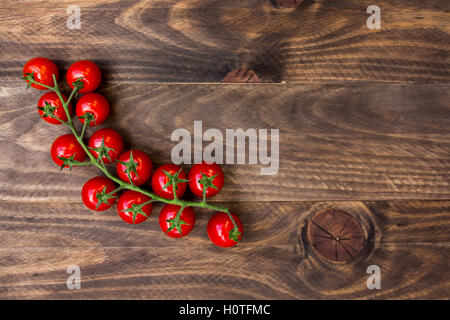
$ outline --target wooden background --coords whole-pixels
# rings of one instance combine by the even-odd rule
[[[169,299],[449,299],[450,293],[450,118],[449,2],[445,0],[376,1],[382,10],[382,30],[366,29],[367,9],[374,1],[356,0],[306,0],[300,7],[288,9],[267,0],[221,1],[217,0],[77,1],[81,9],[82,30],[66,29],[67,7],[73,1],[2,1],[0,10],[0,299],[84,298]],[[104,126],[116,128],[125,138],[127,145],[144,149],[158,165],[169,161],[173,145],[169,138],[175,128],[193,129],[194,120],[203,120],[203,128],[280,128],[280,170],[276,176],[260,176],[260,165],[225,165],[226,183],[222,193],[212,200],[228,206],[243,219],[245,235],[239,246],[226,250],[211,245],[205,231],[210,212],[197,212],[197,226],[185,240],[173,240],[161,234],[157,221],[159,205],[148,222],[137,226],[124,224],[113,209],[101,214],[92,213],[81,204],[80,191],[84,182],[98,173],[94,168],[85,167],[60,173],[48,154],[52,141],[68,129],[48,125],[38,117],[35,106],[41,92],[26,89],[20,78],[24,62],[37,55],[54,59],[63,73],[74,60],[91,59],[100,64],[105,78],[101,90],[112,104],[112,115]],[[316,212],[332,206],[354,215],[368,233],[367,249],[351,263],[339,264],[324,260],[310,248],[304,232],[309,218]],[[219,84],[228,72],[243,65],[253,69],[264,84]],[[374,263],[382,269],[382,290],[368,290],[366,268]],[[66,268],[73,264],[81,266],[81,290],[68,290]]]

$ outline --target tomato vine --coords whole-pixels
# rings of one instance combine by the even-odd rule
[[[149,200],[138,205],[134,204],[128,211],[132,212],[134,222],[137,214],[148,215],[141,209],[155,201],[178,206],[179,210],[174,218],[167,220],[169,224],[167,233],[175,229],[179,230],[181,236],[181,226],[187,223],[180,218],[184,209],[190,207],[202,208],[225,213],[233,224],[229,231],[228,238],[236,243],[239,242],[242,236],[242,224],[235,220],[235,215],[231,213],[228,208],[208,203],[206,199],[206,191],[208,188],[217,189],[213,183],[213,181],[217,175],[210,177],[202,174],[202,178],[197,181],[199,184],[203,185],[202,200],[198,202],[191,202],[180,199],[177,195],[178,184],[182,183],[186,184],[187,180],[177,178],[180,172],[173,174],[166,173],[172,188],[173,194],[173,199],[168,199],[146,190],[135,184],[131,178],[131,173],[128,171],[129,182],[125,182],[112,174],[105,165],[104,158],[110,159],[109,156],[111,149],[106,147],[102,140],[100,147],[92,148],[85,144],[83,140],[87,128],[94,120],[94,114],[89,111],[78,117],[83,124],[80,134],[76,129],[72,120],[71,111],[71,102],[78,93],[84,88],[85,84],[83,77],[79,77],[69,86],[73,88],[68,98],[65,97],[58,85],[58,74],[53,73],[51,77],[53,80],[53,86],[49,85],[49,81],[43,83],[36,80],[35,72],[26,72],[25,69],[23,79],[27,81],[29,86],[42,90],[50,90],[57,95],[65,112],[65,117],[58,117],[53,113],[57,107],[53,107],[49,104],[45,103],[44,107],[39,108],[42,117],[47,117],[58,121],[68,127],[79,144],[89,158],[87,162],[74,159],[74,156],[64,158],[58,157],[63,163],[61,169],[68,167],[71,171],[73,167],[80,166],[92,165],[96,167],[108,178],[118,185],[116,189],[107,193],[105,192],[106,187],[96,195],[98,202],[97,207],[103,204],[107,204],[109,200],[116,197],[118,192],[124,189],[134,191],[149,197]],[[131,153],[129,162],[119,162],[132,171],[135,167]],[[214,189],[214,193],[219,192]]]

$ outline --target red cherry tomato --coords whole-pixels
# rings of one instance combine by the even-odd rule
[[[46,58],[41,57],[37,57],[30,60],[24,65],[23,72],[23,76],[33,73],[34,79],[39,82],[48,86],[54,86],[53,73],[58,81],[59,77],[59,72],[56,64],[52,61]],[[40,85],[35,84],[31,84],[32,87],[41,90],[46,90],[48,89]]]
[[[153,165],[151,159],[147,154],[142,151],[138,150],[128,150],[123,152],[117,160],[117,173],[119,178],[123,181],[130,183],[129,175],[131,178],[131,180],[134,185],[139,186],[145,184],[149,179],[151,175],[153,169]],[[130,160],[132,155],[132,161]]]
[[[207,231],[209,239],[216,245],[220,247],[231,247],[239,243],[230,238],[230,232],[235,228],[231,220],[225,212],[219,212],[214,215],[209,221],[207,227]],[[239,241],[242,237],[243,229],[242,223],[237,216],[231,213],[232,216],[238,227],[239,232],[241,233],[238,238]]]
[[[154,193],[161,197],[168,199],[174,199],[173,188],[170,182],[169,186],[165,187],[167,183],[169,183],[170,178],[164,173],[164,171],[173,176],[173,180],[174,179],[186,180],[186,175],[182,169],[178,166],[173,164],[165,164],[155,170],[151,180],[152,190],[153,188]],[[178,198],[181,198],[186,190],[187,186],[187,182],[179,182],[177,185],[177,191],[176,193]],[[175,175],[180,171],[177,177]]]
[[[203,185],[198,181],[203,178],[202,172],[208,177],[212,177],[218,175],[212,180],[212,184],[218,189],[214,189],[213,187],[208,187],[206,190],[206,197],[208,198],[213,196],[220,192],[224,184],[224,173],[220,166],[215,163],[209,164],[205,162],[200,163],[202,164],[195,164],[191,169],[189,173],[189,187],[193,194],[199,197],[203,197]]]
[[[74,160],[81,162],[86,158],[86,153],[82,147],[78,142],[73,134],[66,134],[57,138],[53,143],[51,149],[51,156],[53,160],[57,165],[62,166],[65,162],[57,157],[69,158],[74,156]]]
[[[152,203],[148,203],[141,208],[138,206],[151,200],[151,198],[141,193],[131,190],[127,190],[120,196],[117,204],[117,208],[119,216],[126,222],[130,224],[138,224],[142,222],[146,221],[152,212],[153,207]]]
[[[109,158],[105,155],[103,155],[102,159],[105,164],[111,163],[115,161],[120,155],[124,149],[124,143],[122,138],[117,132],[112,129],[106,128],[102,128],[104,129],[97,130],[91,137],[89,141],[89,146],[91,149],[91,151],[95,158],[99,157],[99,152],[93,149],[101,148],[102,144],[107,148],[111,148],[108,152]]]
[[[43,95],[38,102],[38,111],[39,115],[47,122],[51,124],[58,125],[62,123],[58,120],[48,116],[44,117],[44,111],[39,108],[46,108],[46,101],[52,107],[56,107],[52,114],[64,122],[68,120],[66,113],[62,105],[62,103],[58,96],[55,92],[48,92]],[[70,102],[68,106],[70,115],[72,112],[72,107]],[[62,95],[64,101],[67,101],[67,97],[64,95]]]
[[[82,78],[81,80],[84,84],[84,87],[78,92],[83,93],[87,93],[95,91],[99,86],[101,82],[101,72],[98,66],[94,62],[87,60],[81,60],[72,64],[69,68],[66,75],[66,79],[69,86],[74,89],[73,83],[77,81],[77,79]]]
[[[87,112],[88,112],[94,115],[94,121],[90,121],[90,126],[95,126],[100,124],[104,122],[107,118],[109,114],[110,108],[109,104],[106,98],[100,94],[96,93],[89,93],[82,96],[78,101],[76,107],[76,113],[77,117],[81,117]],[[84,124],[85,119],[78,119]]]
[[[172,238],[179,238],[183,237],[187,235],[191,232],[195,225],[195,214],[192,208],[188,207],[184,208],[180,216],[181,221],[180,225],[181,235],[178,228],[172,226],[171,231],[167,232],[171,226],[171,222],[166,221],[168,220],[175,219],[176,216],[180,208],[180,206],[170,204],[166,204],[163,208],[160,213],[159,219],[159,223],[162,231]]]
[[[117,193],[114,193],[112,198],[108,199],[104,199],[104,201],[98,201],[102,194],[107,194],[115,190],[116,186],[114,182],[106,177],[99,176],[91,179],[87,181],[84,185],[82,189],[82,199],[85,205],[90,209],[96,211],[103,211],[108,209],[112,207],[116,200]]]

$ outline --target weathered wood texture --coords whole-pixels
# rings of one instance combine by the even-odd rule
[[[80,1],[82,30],[66,29],[67,9],[74,1],[0,1],[0,277],[0,298],[235,299],[335,299],[378,299],[382,298],[445,299],[450,298],[450,125],[449,0],[381,0],[382,30],[368,30],[366,26],[368,0],[307,0],[297,8],[282,8],[270,0],[215,1],[207,0],[179,0],[134,1],[118,0]],[[100,214],[91,213],[80,201],[80,190],[85,181],[99,173],[95,168],[84,167],[60,172],[48,154],[52,141],[68,129],[45,124],[37,115],[36,102],[42,92],[26,91],[19,78],[24,62],[37,55],[54,59],[63,72],[74,61],[87,58],[97,61],[105,78],[101,91],[111,103],[112,115],[104,125],[114,128],[125,138],[127,146],[146,150],[157,165],[168,162],[175,143],[170,138],[174,129],[185,128],[192,132],[195,119],[203,121],[203,129],[216,128],[225,133],[225,129],[280,129],[280,167],[277,176],[260,176],[261,165],[224,165],[227,180],[222,193],[212,200],[227,206],[241,218],[246,230],[241,244],[228,250],[217,248],[208,240],[205,229],[211,213],[198,211],[196,229],[184,240],[169,239],[159,229],[157,218],[161,205],[157,205],[149,221],[136,227],[123,223],[113,209]],[[365,235],[362,253],[348,263],[334,263],[321,257],[309,244],[306,231],[312,215],[326,208],[340,209],[355,218]],[[294,82],[303,84],[164,84],[160,82],[220,82],[233,68],[250,67],[263,82]],[[366,287],[368,265],[381,266],[382,290],[370,290]],[[81,290],[67,290],[68,265],[81,266]]]
[[[381,0],[376,2],[382,9],[382,30],[369,30],[366,25],[368,6],[373,5],[374,1],[348,0],[344,1],[306,0],[300,7],[292,9],[280,7],[269,0],[241,0],[237,1],[209,0],[169,0],[147,1],[104,0],[96,1],[80,0],[75,3],[81,8],[81,30],[71,30],[66,27],[68,16],[66,9],[74,1],[26,1],[2,0],[0,4],[0,82],[16,82],[23,65],[31,56],[44,56],[56,60],[60,67],[66,68],[74,61],[84,58],[94,59],[104,69],[108,70],[107,79],[111,81],[144,82],[220,82],[230,70],[246,65],[254,70],[260,79],[267,82],[291,81],[296,82],[407,82],[448,83],[450,78],[449,47],[449,17],[450,3],[446,0]]]
[[[280,129],[280,167],[277,175],[263,177],[259,172],[263,165],[224,165],[227,181],[223,192],[213,201],[288,201],[313,200],[448,199],[450,194],[450,91],[448,85],[303,85],[168,85],[123,85],[111,86],[103,92],[112,103],[112,114],[106,125],[116,129],[124,136],[128,147],[140,148],[147,152],[158,165],[170,161],[171,150],[178,142],[171,142],[171,133],[178,128],[185,128],[193,133],[194,120],[202,120],[204,132],[210,128],[217,128],[225,134],[227,128]],[[22,88],[10,86],[2,89],[0,97],[0,142],[3,154],[0,161],[0,200],[17,201],[78,201],[80,188],[88,178],[97,173],[97,169],[89,167],[78,168],[74,171],[60,171],[50,158],[49,149],[54,139],[69,130],[61,126],[52,126],[39,119],[35,105],[40,93],[31,93]]]
[[[273,298],[292,299],[371,298],[444,299],[450,296],[450,270],[449,265],[450,245],[450,201],[404,201],[382,202],[332,202],[312,203],[308,202],[234,203],[226,204],[239,214],[246,227],[246,233],[240,245],[229,250],[218,249],[208,241],[205,231],[209,213],[199,213],[196,228],[186,239],[177,240],[164,236],[156,222],[159,205],[147,223],[135,226],[124,224],[112,209],[101,214],[92,213],[79,204],[60,204],[0,203],[0,298],[58,298],[193,299],[209,298],[214,299],[262,299]],[[324,207],[336,207],[356,215],[372,239],[366,252],[359,258],[348,264],[335,264],[323,260],[312,251],[303,238],[305,225],[312,214]],[[369,290],[366,286],[368,265],[379,265],[382,272],[382,290]],[[81,267],[81,290],[67,290],[67,267],[73,264]]]

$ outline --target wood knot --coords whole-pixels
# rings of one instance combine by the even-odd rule
[[[275,0],[275,2],[279,5],[290,8],[293,8],[298,6],[302,4],[304,0]]]
[[[360,224],[353,216],[339,209],[326,209],[315,214],[309,221],[307,228],[307,232],[308,240],[315,251],[325,258],[334,262],[347,262],[358,256],[363,250],[365,243],[364,233]]]
[[[222,79],[222,83],[259,83],[260,81],[255,72],[251,70],[246,67],[242,67],[238,69],[236,69],[227,74],[223,80]]]

